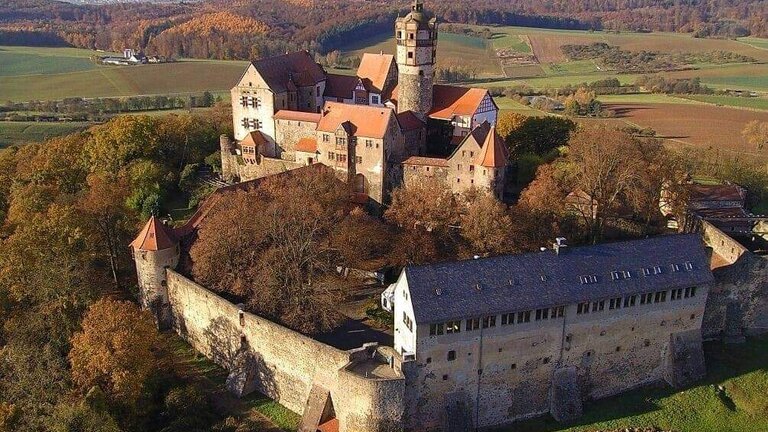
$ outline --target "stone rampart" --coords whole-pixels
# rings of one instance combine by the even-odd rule
[[[168,270],[167,283],[174,329],[197,350],[229,371],[228,385],[237,395],[256,390],[268,396],[294,412],[315,411],[311,396],[313,387],[327,389],[332,407],[342,432],[370,432],[400,430],[404,408],[405,380],[400,372],[390,367],[378,357],[375,346],[348,351],[339,350],[256,315],[243,311],[237,306],[172,270]],[[369,369],[378,373],[366,373]]]

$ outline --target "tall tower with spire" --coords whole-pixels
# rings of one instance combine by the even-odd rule
[[[438,34],[436,18],[430,16],[424,10],[423,0],[414,0],[410,13],[404,17],[398,17],[395,23],[395,33],[397,46],[396,53],[396,60],[398,67],[398,112],[412,111],[424,120],[431,109],[433,100],[434,70],[436,58],[437,38]]]

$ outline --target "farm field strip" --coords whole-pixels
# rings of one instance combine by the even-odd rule
[[[84,122],[50,123],[41,122],[0,122],[0,150],[11,145],[18,145],[30,142],[39,142],[49,138],[69,134],[87,128],[94,123]]]

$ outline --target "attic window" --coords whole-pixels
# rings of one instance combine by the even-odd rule
[[[680,272],[681,268],[680,269],[680,265],[676,264],[672,264],[672,268],[673,272]]]
[[[545,275],[541,275],[540,278],[542,282],[546,282],[547,280],[547,276]]]
[[[685,262],[685,268],[687,271],[691,271],[693,270],[693,266],[692,262]]]
[[[595,275],[583,275],[579,277],[582,284],[594,284],[598,282],[598,277]]]

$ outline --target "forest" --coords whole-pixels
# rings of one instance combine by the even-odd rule
[[[340,0],[329,2],[266,0],[260,2],[212,0],[201,3],[134,3],[103,5],[77,5],[46,0],[2,0],[0,4],[0,44],[56,46],[68,45],[85,48],[120,51],[125,47],[141,48],[153,54],[175,57],[230,59],[254,59],[291,50],[306,49],[322,55],[335,49],[353,33],[357,39],[390,31],[395,16],[408,12],[406,1],[396,5],[383,0],[363,2]],[[691,33],[698,37],[768,36],[768,3],[748,0],[685,0],[673,2],[662,0],[582,0],[577,2],[562,0],[543,2],[535,0],[458,0],[450,2],[428,2],[427,6],[441,22],[466,24],[511,25],[551,28],[596,30],[667,31]]]

